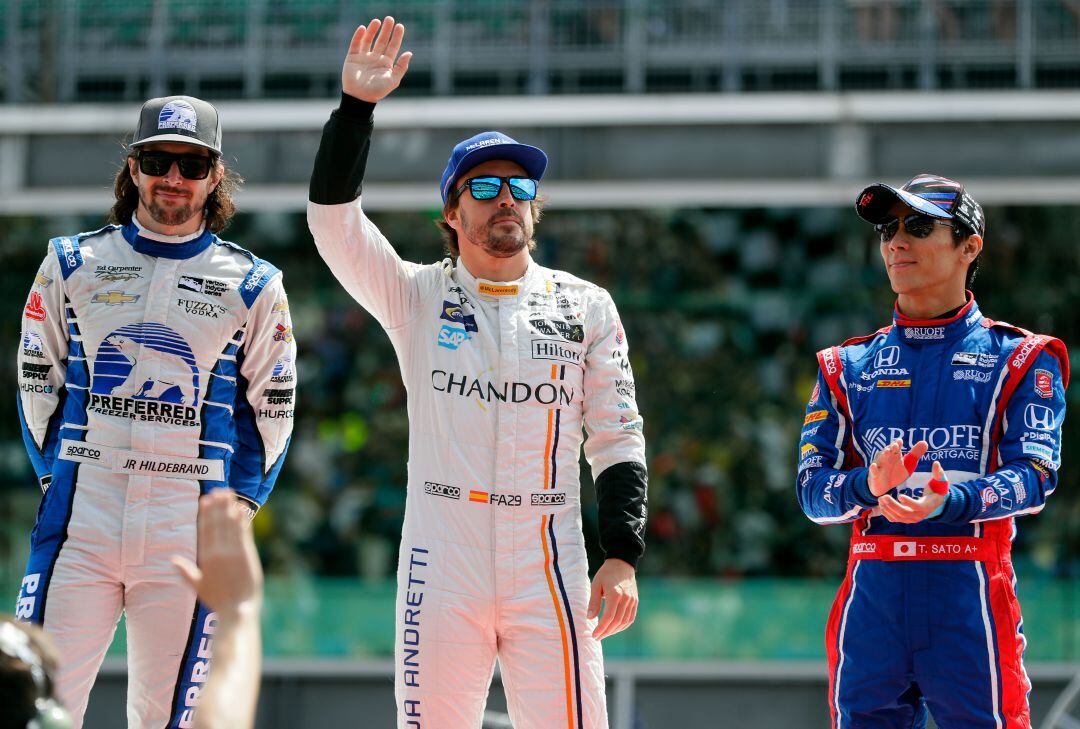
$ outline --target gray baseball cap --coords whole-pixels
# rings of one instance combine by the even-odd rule
[[[221,155],[221,125],[217,109],[210,103],[191,96],[170,96],[151,99],[145,102],[140,112],[139,121],[132,139],[131,147],[135,148],[153,142],[174,142],[192,144],[207,148],[216,154]]]

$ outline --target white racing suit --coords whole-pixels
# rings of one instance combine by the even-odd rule
[[[127,726],[134,728],[190,727],[196,699],[207,674],[215,621],[168,560],[175,555],[196,560],[196,521],[199,494],[215,487],[231,486],[253,510],[266,501],[282,464],[292,430],[295,346],[281,274],[272,265],[206,231],[186,238],[162,238],[131,224],[53,240],[25,304],[19,356],[19,408],[25,443],[44,493],[31,539],[31,553],[16,607],[17,617],[44,625],[61,653],[57,690],[80,726],[94,679],[123,610],[127,620],[129,680]]]
[[[309,205],[309,223],[321,254],[344,287],[386,328],[396,350],[408,395],[410,434],[407,505],[399,558],[396,621],[396,692],[400,727],[479,727],[495,657],[499,657],[512,720],[518,728],[607,727],[601,646],[591,633],[597,622],[586,618],[590,587],[581,525],[578,460],[586,427],[585,454],[595,475],[618,463],[644,463],[644,443],[624,335],[612,300],[605,290],[564,273],[531,263],[522,279],[508,284],[476,280],[459,261],[420,266],[402,261],[356,203],[335,206]]]

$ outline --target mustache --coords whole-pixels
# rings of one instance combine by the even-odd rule
[[[191,193],[178,187],[174,187],[169,185],[157,184],[151,188],[151,193],[163,192],[190,197]]]
[[[515,212],[511,211],[502,211],[504,212],[497,213],[490,218],[488,222],[491,225],[507,220],[512,220],[523,226],[523,218]]]

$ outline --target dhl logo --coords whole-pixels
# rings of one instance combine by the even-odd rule
[[[881,388],[907,388],[911,386],[911,379],[903,379],[901,380],[880,380],[876,383],[876,387]]]

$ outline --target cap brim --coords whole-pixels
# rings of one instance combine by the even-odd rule
[[[163,134],[152,136],[135,142],[130,145],[133,149],[150,143],[157,143],[161,142],[189,144],[209,149],[217,154],[221,154],[221,151],[211,145],[196,138],[179,134]]]
[[[464,175],[472,169],[486,161],[495,160],[506,160],[519,164],[524,169],[527,176],[537,180],[541,180],[548,164],[547,154],[540,149],[534,146],[517,143],[507,143],[481,147],[474,150],[465,155],[459,162],[447,183],[447,189],[442,190],[444,199],[448,197],[450,188]]]
[[[876,183],[865,188],[856,198],[856,212],[864,220],[873,224],[883,223],[894,217],[891,211],[896,202],[900,202],[928,216],[944,220],[951,220],[954,216],[933,203],[912,193],[881,183]],[[869,193],[871,198],[863,203]]]

